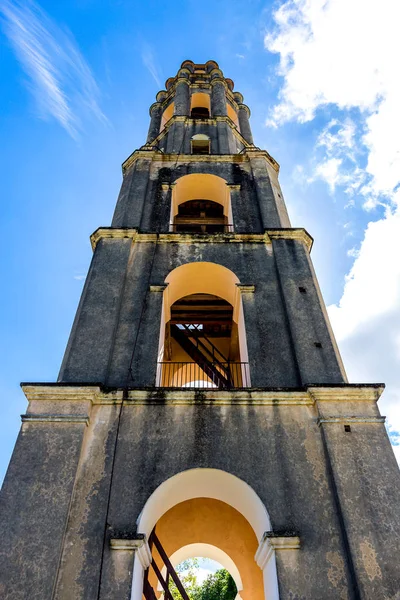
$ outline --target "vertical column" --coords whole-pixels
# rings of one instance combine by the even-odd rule
[[[167,153],[181,153],[183,149],[183,144],[185,136],[185,119],[182,117],[188,117],[190,109],[190,83],[179,73],[176,85],[174,101],[174,116],[179,118],[174,120],[173,124],[170,128],[168,132],[167,149]]]
[[[249,121],[250,113],[250,109],[244,104],[239,104],[239,108],[238,115],[239,121],[240,131],[243,137],[251,144],[253,144],[253,138]]]
[[[238,232],[243,232],[245,226],[242,213],[240,209],[241,189],[241,184],[227,184],[230,191],[230,204],[228,212],[228,216],[229,232],[240,231]],[[233,215],[236,215],[234,220]]]
[[[184,77],[180,77],[177,81],[175,93],[174,104],[174,116],[189,116],[190,104],[190,83]]]
[[[262,226],[264,230],[266,229],[279,228],[283,226],[280,217],[276,204],[266,162],[265,156],[253,156],[250,152],[250,162],[261,216]]]
[[[225,85],[222,79],[216,79],[214,78],[211,82],[212,87],[211,100],[211,107],[212,117],[221,116],[227,116],[226,96],[225,91]]]
[[[328,317],[311,261],[305,239],[282,239],[277,236],[274,240],[274,232],[270,231],[272,242],[277,272],[280,283],[283,303],[285,307],[290,328],[293,347],[295,351],[302,384],[317,382],[326,384],[331,383],[341,384],[346,381],[346,377],[337,346],[330,326]]]
[[[148,132],[146,143],[149,143],[155,139],[158,135],[160,130],[162,114],[162,106],[160,102],[155,102],[150,108],[150,115],[151,119]]]
[[[384,426],[385,418],[380,416],[376,403],[383,388],[378,383],[363,386],[329,387],[310,387],[309,390],[316,403],[319,415],[318,423],[320,427],[333,487],[336,493],[337,510],[341,517],[343,534],[346,541],[347,562],[352,566],[353,586],[358,593],[357,598],[379,600],[395,598],[400,588],[400,572],[397,558],[400,551],[400,506],[398,500],[400,492],[400,480],[398,466]]]
[[[134,164],[124,173],[124,177],[113,218],[112,227],[121,227],[140,228],[149,179],[149,175],[152,159],[147,157],[136,160]]]

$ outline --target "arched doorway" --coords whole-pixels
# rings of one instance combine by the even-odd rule
[[[167,286],[164,292],[158,358],[157,385],[161,387],[230,388],[248,387],[251,385],[248,364],[247,346],[241,294],[238,286],[239,280],[233,272],[223,266],[208,262],[198,262],[183,265],[172,271],[165,280]]]
[[[209,559],[215,562],[228,571],[235,583],[239,595],[238,599],[243,588],[243,584],[239,569],[230,556],[223,550],[217,546],[207,543],[198,542],[196,543],[191,543],[183,546],[171,554],[170,560],[174,568],[175,568],[184,561],[198,557]]]
[[[251,487],[238,477],[221,470],[204,468],[185,471],[170,478],[160,485],[148,499],[137,521],[137,531],[148,538],[154,529],[163,544],[169,557],[174,563],[189,556],[193,552],[215,558],[229,570],[234,577],[240,596],[243,600],[279,600],[275,560],[273,555],[263,573],[256,564],[254,556],[264,532],[271,529],[269,517],[264,505]],[[144,569],[140,561],[135,559],[132,589],[132,600],[142,599]],[[214,548],[212,555],[210,546]]]
[[[211,103],[210,102],[210,95],[202,92],[196,92],[191,94],[190,117],[194,119],[208,119],[210,116]]]
[[[214,233],[218,231],[228,232],[233,231],[233,221],[230,196],[230,190],[225,180],[218,176],[210,174],[191,174],[180,177],[173,185],[170,222],[170,230],[182,232],[203,232]],[[220,227],[216,231],[215,226]]]

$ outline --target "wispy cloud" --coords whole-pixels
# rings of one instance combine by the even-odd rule
[[[146,67],[156,83],[160,89],[162,86],[160,74],[155,62],[153,51],[150,45],[146,42],[142,42],[141,56],[143,63]]]
[[[344,288],[340,301],[328,310],[351,379],[358,381],[386,381],[388,386],[381,404],[388,418],[391,436],[400,463],[400,448],[398,434],[400,430],[400,319],[400,262],[397,258],[400,253],[400,120],[398,116],[400,101],[400,87],[397,75],[400,40],[398,33],[400,6],[398,0],[382,0],[377,11],[375,3],[362,0],[284,0],[273,14],[275,25],[265,39],[266,49],[279,54],[279,73],[283,78],[278,102],[271,112],[268,124],[276,127],[291,120],[301,123],[313,120],[318,113],[320,121],[315,121],[316,127],[327,114],[334,116],[320,134],[316,143],[313,176],[307,180],[324,179],[332,192],[339,186],[348,196],[356,218],[357,201],[361,200],[364,209],[371,210],[379,206],[379,210],[371,213],[371,220],[358,247],[350,249],[347,255],[355,261],[344,281]],[[297,169],[297,174],[302,175],[305,169]]]
[[[28,88],[34,96],[42,118],[54,117],[74,139],[82,128],[81,121],[82,115],[89,114],[102,121],[107,121],[99,106],[99,91],[96,82],[71,33],[60,28],[34,1],[0,0],[0,11],[3,29],[15,53],[18,60],[29,79]]]

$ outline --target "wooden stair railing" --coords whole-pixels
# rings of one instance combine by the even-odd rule
[[[219,361],[215,361],[217,364],[213,364],[201,350],[201,349],[192,342],[190,338],[186,336],[184,332],[180,330],[178,326],[174,324],[172,324],[170,329],[171,335],[185,351],[199,366],[210,379],[214,383],[216,384],[218,388],[228,388],[232,386],[230,380],[226,375],[226,369]],[[217,366],[221,367],[218,370]]]
[[[143,590],[143,594],[146,600],[157,600],[157,596],[153,588],[149,582],[149,569],[152,568],[164,592],[164,596],[165,600],[174,600],[173,596],[169,589],[169,580],[172,579],[178,590],[183,600],[190,600],[179,578],[154,530],[149,537],[149,546],[152,551],[153,544],[157,550],[166,569],[166,577],[164,578],[161,570],[156,563],[153,554],[150,566],[145,572]]]

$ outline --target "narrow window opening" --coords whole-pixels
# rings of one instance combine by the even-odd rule
[[[299,288],[299,292],[303,294],[306,294],[307,292],[306,288],[301,286]]]
[[[205,107],[201,107],[200,106],[192,108],[191,112],[190,117],[194,119],[208,119],[210,116],[209,109]]]
[[[179,205],[178,212],[174,221],[174,232],[197,233],[223,233],[228,228],[227,219],[224,215],[223,206],[213,201],[204,199],[197,199],[188,201]]]
[[[344,425],[344,428],[345,432],[351,432],[351,426],[349,425]]]
[[[316,348],[322,348],[322,344],[319,342],[315,342],[314,344]]]
[[[192,154],[195,154],[206,155],[210,154],[210,140],[193,140],[192,138],[191,146],[191,150]]]

